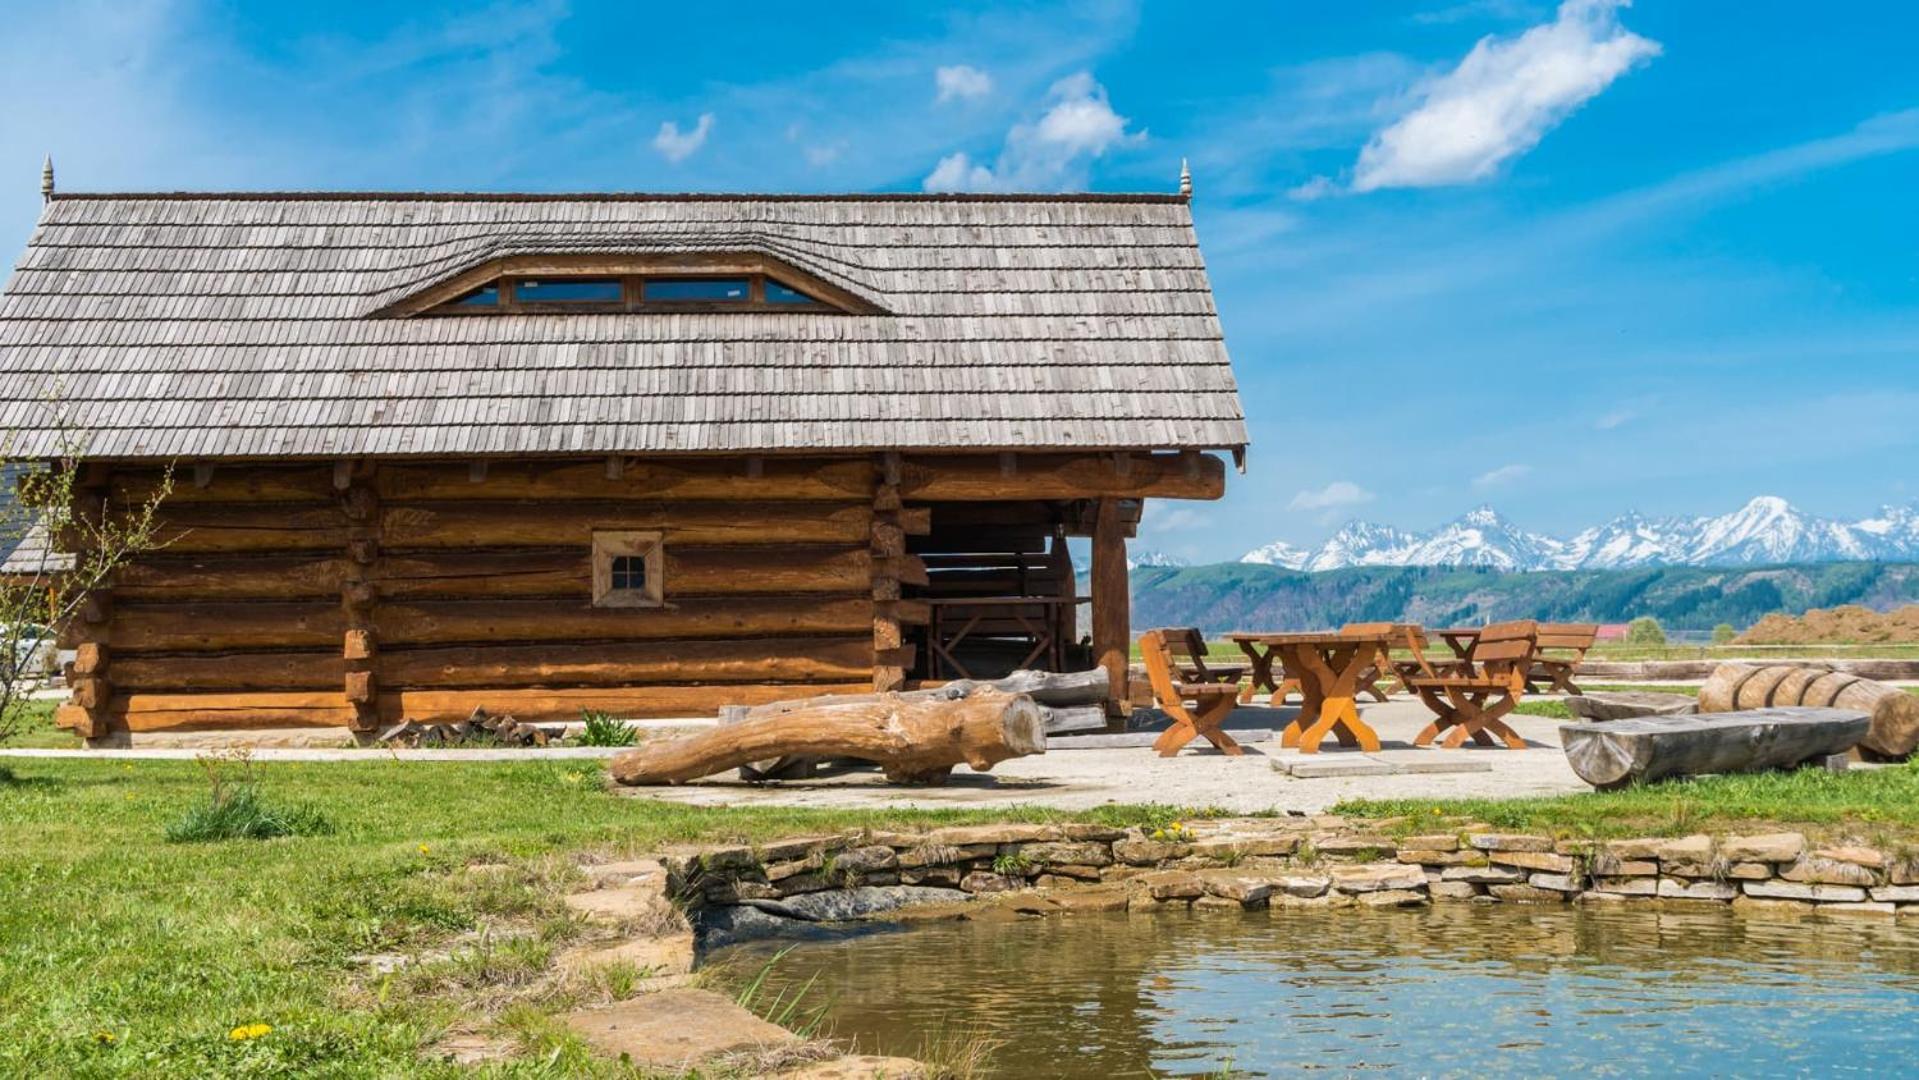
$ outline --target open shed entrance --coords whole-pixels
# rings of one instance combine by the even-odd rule
[[[1072,503],[1024,501],[934,504],[930,534],[909,539],[909,550],[924,560],[929,583],[912,591],[929,605],[928,624],[917,629],[915,679],[943,681],[960,678],[996,679],[1020,668],[1054,671],[1087,670],[1095,665],[1090,644],[1081,637],[1085,620],[1065,537],[1077,511]]]

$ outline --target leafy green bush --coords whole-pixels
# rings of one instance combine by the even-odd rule
[[[621,747],[634,745],[637,738],[637,731],[622,721],[612,717],[604,712],[592,710],[582,710],[583,730],[576,745],[603,747]]]
[[[1711,633],[1711,642],[1716,645],[1724,645],[1732,643],[1738,634],[1736,630],[1730,623],[1720,623],[1715,626]]]
[[[186,813],[166,827],[166,841],[177,843],[329,834],[333,831],[332,822],[316,808],[303,805],[275,808],[261,797],[256,786],[250,783],[231,787],[190,808]]]
[[[1625,641],[1630,644],[1655,645],[1662,645],[1668,642],[1664,631],[1658,620],[1650,616],[1641,616],[1630,621],[1626,632]]]

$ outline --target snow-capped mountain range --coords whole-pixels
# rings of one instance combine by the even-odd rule
[[[1240,561],[1276,565],[1295,570],[1322,571],[1354,566],[1471,566],[1507,570],[1611,569],[1665,565],[1724,566],[1852,560],[1919,561],[1919,503],[1886,507],[1872,517],[1846,522],[1810,516],[1778,497],[1760,496],[1734,512],[1719,516],[1650,518],[1631,512],[1563,539],[1520,529],[1489,506],[1482,506],[1433,531],[1420,533],[1367,522],[1351,522],[1315,550],[1304,550],[1279,541],[1248,552]]]

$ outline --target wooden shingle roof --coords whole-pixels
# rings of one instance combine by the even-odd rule
[[[124,458],[715,452],[905,449],[1236,448],[1247,441],[1240,403],[1186,201],[1163,196],[939,197],[300,195],[62,195],[50,201],[0,300],[0,430],[14,433],[14,454],[49,457],[78,443],[87,456]],[[865,299],[884,314],[727,313],[517,314],[453,318],[384,316],[385,308],[477,265],[512,254],[753,252],[777,258]]]

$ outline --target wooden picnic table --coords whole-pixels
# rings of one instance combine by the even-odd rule
[[[1442,639],[1454,655],[1455,659],[1462,661],[1468,659],[1473,643],[1480,637],[1481,627],[1458,627],[1432,631]]]
[[[1302,753],[1317,753],[1324,737],[1331,732],[1342,745],[1376,752],[1381,746],[1376,732],[1361,720],[1354,700],[1359,676],[1388,651],[1395,636],[1388,633],[1345,633],[1324,631],[1287,633],[1237,633],[1228,635],[1248,656],[1255,679],[1267,686],[1277,686],[1272,667],[1277,660],[1287,678],[1298,680],[1304,701],[1300,712],[1281,733],[1281,746],[1298,748]]]

